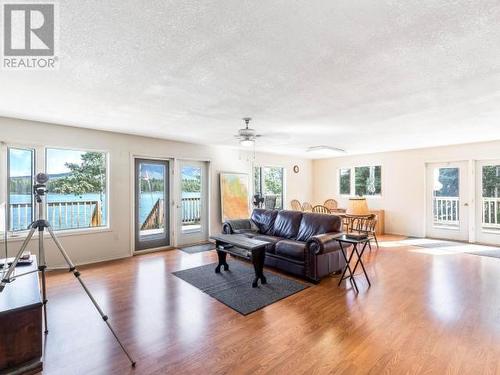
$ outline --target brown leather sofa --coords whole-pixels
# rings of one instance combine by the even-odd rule
[[[325,276],[342,270],[345,265],[345,261],[340,251],[339,243],[333,238],[342,231],[341,218],[333,215],[302,212],[298,211],[254,209],[250,219],[226,221],[223,225],[223,233],[228,234],[241,234],[253,238],[269,242],[266,251],[265,265],[273,267],[306,278],[311,281],[318,282]]]

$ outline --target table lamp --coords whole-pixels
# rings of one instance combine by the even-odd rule
[[[346,213],[347,215],[356,216],[366,216],[370,214],[368,208],[366,198],[362,197],[354,197],[349,199],[348,207]]]

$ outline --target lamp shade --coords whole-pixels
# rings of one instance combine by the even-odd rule
[[[369,212],[366,200],[366,198],[350,198],[349,200],[348,207],[346,213],[349,215],[360,216],[369,215]]]

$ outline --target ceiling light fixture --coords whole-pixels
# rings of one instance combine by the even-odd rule
[[[240,145],[246,147],[252,147],[254,144],[255,140],[250,138],[245,138],[247,139],[241,139],[240,141]]]
[[[335,155],[345,154],[346,152],[345,150],[340,148],[323,145],[318,145],[320,146],[312,146],[307,149],[306,152],[311,153],[315,153],[325,155],[330,155],[337,154]]]

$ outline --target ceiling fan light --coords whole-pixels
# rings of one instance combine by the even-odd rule
[[[244,139],[240,140],[240,145],[244,147],[252,147],[254,144],[254,140],[252,139]]]

